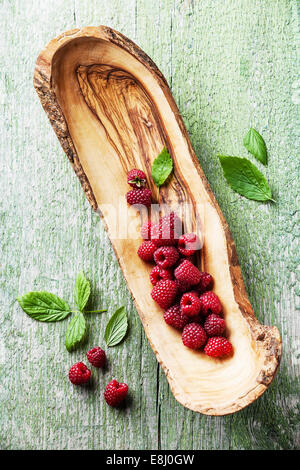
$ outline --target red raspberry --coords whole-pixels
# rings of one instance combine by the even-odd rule
[[[146,184],[146,177],[145,173],[141,170],[137,169],[131,169],[133,170],[129,171],[127,179],[129,185],[134,188],[140,188],[145,186]]]
[[[158,246],[159,246],[159,224],[157,223],[152,223],[150,229],[150,237],[153,242]]]
[[[192,256],[195,252],[201,248],[201,245],[199,237],[195,234],[191,233],[192,234],[185,234],[180,237],[178,241],[178,249],[181,254],[185,256]]]
[[[217,315],[221,314],[222,310],[221,302],[220,301],[218,297],[214,292],[210,291],[204,293],[200,296],[200,300],[202,305],[201,309],[201,313],[206,316],[212,313]]]
[[[141,189],[133,189],[128,192],[127,191],[126,197],[128,204],[133,205],[143,205],[147,207],[151,206],[151,192],[148,188],[145,188]]]
[[[199,314],[201,309],[201,302],[199,298],[195,292],[188,292],[184,294],[183,295],[181,299],[180,304],[183,313],[189,316],[195,316]]]
[[[71,367],[69,371],[69,380],[75,385],[81,385],[87,383],[89,380],[91,375],[91,371],[87,368],[85,364],[81,362],[78,362]]]
[[[151,237],[151,228],[152,224],[151,221],[148,221],[143,224],[141,228],[141,235],[144,240],[149,240]]]
[[[105,365],[106,359],[106,355],[104,350],[103,350],[99,347],[95,347],[93,348],[86,353],[88,361],[95,367],[100,368],[101,368]]]
[[[162,228],[163,234],[164,232],[168,238],[169,234],[172,238],[179,238],[180,235],[182,230],[182,222],[181,220],[176,213],[172,212],[170,212],[170,213],[164,216],[160,219],[160,224]]]
[[[214,314],[210,314],[206,319],[204,324],[204,328],[208,336],[218,336],[222,335],[225,330],[225,320],[218,315]]]
[[[171,246],[162,246],[155,251],[154,255],[154,259],[157,265],[165,269],[165,268],[169,268],[173,266],[176,262],[178,259],[179,255],[178,251],[175,247]]]
[[[124,399],[126,396],[128,392],[128,388],[127,384],[123,383],[119,383],[115,380],[111,380],[107,385],[104,393],[104,397],[108,405],[115,407],[119,405]]]
[[[156,247],[165,246],[172,246],[177,244],[177,240],[171,237],[170,237],[169,233],[168,236],[163,230],[160,223],[152,225],[151,230],[151,240],[158,246]]]
[[[165,311],[164,316],[165,322],[169,325],[174,327],[179,330],[182,330],[186,324],[188,324],[190,319],[187,315],[183,314],[179,304],[178,304],[171,307],[167,310]]]
[[[183,330],[182,337],[183,344],[187,347],[191,348],[192,349],[198,349],[202,347],[206,342],[207,338],[207,336],[204,330],[201,325],[198,324],[193,322],[185,326]]]
[[[184,257],[184,256],[180,254],[180,256],[177,262],[174,267],[175,270],[182,262],[186,260],[192,262],[190,263],[195,264],[194,261],[194,256]]]
[[[154,300],[158,303],[161,308],[166,309],[167,309],[173,304],[177,294],[177,288],[175,282],[171,280],[163,280],[156,284],[153,289],[151,295],[153,299]]]
[[[200,282],[200,278],[201,278],[200,272],[197,267],[193,265],[190,261],[186,260],[185,260],[175,269],[174,274],[177,280],[184,281],[192,285],[196,285]]]
[[[232,345],[226,338],[217,336],[216,336],[209,338],[206,345],[204,349],[205,354],[209,356],[216,357],[227,355],[231,353],[233,349]]]
[[[201,276],[199,284],[196,286],[195,287],[199,292],[199,294],[201,294],[207,291],[212,289],[213,284],[213,280],[212,276],[208,273],[204,272],[200,272]]]
[[[186,292],[190,290],[192,286],[188,282],[177,280],[179,279],[175,279],[175,283],[177,287],[178,291],[178,292],[182,293]]]
[[[138,249],[137,253],[140,258],[144,261],[153,261],[153,257],[154,253],[157,249],[156,245],[151,241],[144,241],[140,246]]]
[[[182,224],[180,219],[173,211],[171,213],[159,219],[159,223],[152,226],[151,233],[151,238],[158,246],[162,246],[177,245],[178,239],[181,232],[181,228]]]
[[[172,271],[167,269],[164,269],[159,266],[156,266],[151,270],[150,275],[150,280],[153,285],[155,285],[162,280],[168,280],[166,279],[172,280],[173,276]]]

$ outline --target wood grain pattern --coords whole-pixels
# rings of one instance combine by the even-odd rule
[[[264,392],[273,379],[281,358],[281,341],[278,328],[262,327],[256,319],[246,294],[231,233],[195,156],[179,113],[165,80],[149,57],[127,38],[108,27],[102,26],[95,28],[89,27],[64,33],[50,42],[38,57],[35,72],[34,84],[43,106],[64,149],[68,141],[72,142],[66,153],[72,154],[71,162],[83,172],[84,187],[92,206],[99,205],[118,260],[136,305],[151,346],[164,370],[176,399],[189,409],[211,415],[225,415],[239,410],[250,404]],[[216,291],[220,297],[235,353],[222,362],[183,348],[179,333],[165,325],[160,310],[150,297],[150,291],[145,295],[149,272],[136,254],[140,240],[112,236],[117,211],[102,208],[109,205],[117,210],[119,202],[126,192],[126,175],[132,167],[143,169],[151,182],[151,164],[165,144],[169,150],[174,162],[173,183],[166,185],[157,202],[176,207],[190,203],[194,209],[201,206],[200,218],[205,219],[204,244],[202,251],[203,267],[214,276]],[[127,223],[122,215],[122,226]]]
[[[151,2],[143,0],[114,0],[98,2],[87,0],[54,0],[48,3],[41,0],[2,0],[0,20],[2,28],[0,85],[2,114],[0,139],[2,188],[9,188],[1,202],[1,250],[0,295],[1,313],[0,373],[1,415],[0,448],[94,449],[138,448],[187,449],[290,449],[299,446],[297,407],[299,365],[299,316],[297,312],[298,219],[297,202],[299,195],[297,156],[297,16],[296,1],[261,2],[257,0],[202,2],[175,0]],[[158,368],[98,215],[93,214],[48,122],[32,87],[32,70],[39,51],[48,40],[64,30],[99,23],[108,24],[134,40],[152,57],[167,78],[188,130],[194,148],[233,234],[249,298],[261,322],[279,326],[284,344],[283,360],[276,379],[266,394],[243,411],[223,418],[204,416],[188,410],[175,401],[163,372]],[[64,380],[69,365],[84,357],[84,349],[70,356],[64,349],[63,338],[68,321],[56,326],[36,324],[16,308],[15,297],[33,288],[51,290],[72,302],[72,284],[77,273],[82,267],[93,283],[93,307],[110,306],[108,314],[88,318],[90,329],[88,347],[102,342],[106,320],[116,307],[125,303],[130,317],[130,332],[124,344],[109,351],[110,367],[104,374],[95,375],[92,391],[74,391]],[[217,153],[230,153],[251,158],[243,148],[242,138],[250,126],[255,126],[267,141],[269,160],[268,168],[258,167],[268,178],[278,204],[266,205],[244,200],[228,189],[216,157]],[[128,409],[117,413],[105,408],[100,397],[104,385],[112,376],[130,382],[132,400]]]

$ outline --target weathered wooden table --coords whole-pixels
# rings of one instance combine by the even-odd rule
[[[255,0],[152,0],[52,0],[2,0],[0,4],[1,46],[1,207],[0,380],[1,408],[0,449],[288,449],[297,447],[297,405],[300,343],[296,299],[299,289],[297,282],[297,265],[299,261],[299,160],[297,156],[297,106],[300,102],[300,83],[297,79],[297,40],[299,36],[296,0],[261,1]],[[149,54],[166,76],[187,126],[197,155],[233,233],[249,297],[259,320],[279,327],[283,337],[284,353],[280,370],[273,384],[263,397],[242,412],[226,417],[207,417],[189,411],[176,402],[149,346],[122,276],[98,215],[93,213],[41,107],[32,85],[34,62],[41,48],[53,37],[70,28],[100,24],[109,25],[131,38]],[[64,336],[68,322],[45,324],[34,322],[22,312],[15,299],[17,295],[32,290],[50,290],[72,302],[73,279],[82,268],[93,285],[93,307],[108,307],[109,313],[89,316],[90,331],[88,345],[104,345],[103,334],[107,319],[117,306],[126,305],[130,319],[130,331],[125,343],[109,350],[109,366],[104,373],[95,374],[92,387],[82,390],[71,386],[66,377],[67,369],[72,363],[83,359],[86,347],[69,355],[64,346]],[[277,204],[262,204],[239,197],[226,185],[216,154],[248,156],[241,142],[248,126],[254,126],[264,137],[269,151],[269,163],[266,169],[256,162],[268,179]],[[127,381],[132,391],[129,407],[119,410],[112,409],[105,405],[102,396],[104,385],[112,377]]]

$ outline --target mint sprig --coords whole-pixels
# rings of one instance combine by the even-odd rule
[[[245,137],[244,138],[243,143],[246,149],[258,160],[265,165],[267,164],[267,152],[266,145],[262,137],[254,128],[250,128]]]
[[[167,179],[171,173],[173,169],[173,161],[166,147],[164,147],[160,154],[158,156],[154,161],[152,167],[152,177],[155,184],[158,188],[163,184],[164,184]]]
[[[226,180],[232,189],[246,198],[258,201],[270,201],[277,202],[273,199],[271,190],[266,179],[256,166],[247,159],[233,156],[218,155]],[[267,152],[265,143],[261,135],[254,129],[250,128],[243,141],[245,148],[257,159],[265,165],[267,164]]]
[[[118,344],[122,341],[126,334],[128,326],[128,322],[126,312],[124,306],[116,310],[112,316],[107,324],[105,331],[104,338],[108,346],[112,347]]]
[[[225,177],[232,189],[248,199],[259,201],[267,201],[269,200],[275,202],[272,196],[272,194],[267,181],[265,178],[255,165],[251,163],[248,159],[244,158],[218,155]]]
[[[80,272],[77,276],[75,283],[75,293],[74,291],[75,302],[79,310],[82,311],[85,307],[88,301],[90,294],[91,291],[90,284],[87,280],[83,272]]]
[[[90,284],[82,271],[76,277],[74,293],[75,303],[78,309],[72,311],[67,302],[54,294],[44,291],[33,291],[16,298],[24,312],[34,319],[43,322],[57,322],[63,320],[71,313],[75,314],[71,320],[66,333],[65,344],[68,351],[76,349],[84,340],[86,336],[87,328],[84,313],[97,313],[106,312],[106,309],[87,311],[84,310],[89,298],[91,291]]]
[[[70,314],[71,310],[66,302],[55,295],[51,293],[44,291],[38,292],[30,292],[17,299],[22,309],[32,318],[38,321],[45,322],[55,322],[60,321],[64,319]]]
[[[68,326],[65,339],[65,345],[68,351],[70,352],[75,349],[84,341],[86,334],[87,329],[86,322],[85,318],[82,312],[78,311],[73,317],[71,321]]]

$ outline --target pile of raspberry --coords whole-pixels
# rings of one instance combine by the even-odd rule
[[[195,253],[202,247],[199,238],[195,233],[187,233],[180,235],[182,231],[182,221],[173,211],[155,223],[150,221],[143,224],[141,228],[141,235],[144,240],[138,250],[139,257],[146,262],[155,262],[154,266],[150,273],[150,280],[153,286],[151,296],[164,311],[164,319],[167,324],[181,331],[183,344],[187,347],[196,350],[204,348],[204,354],[213,357],[219,357],[229,355],[232,351],[232,344],[224,337],[226,325],[222,313],[222,305],[217,295],[212,291],[213,279],[209,273],[201,272],[195,265]],[[132,204],[142,204],[146,198],[148,208],[151,204],[151,190],[142,189],[146,184],[146,175],[140,170],[134,169],[128,173],[128,182],[136,189],[127,192],[127,203]],[[143,192],[147,190],[147,198]]]

